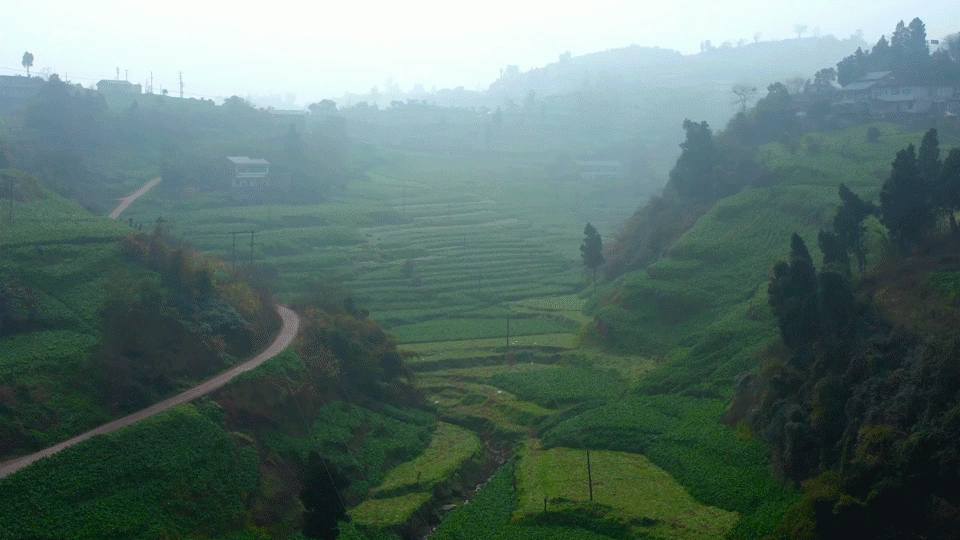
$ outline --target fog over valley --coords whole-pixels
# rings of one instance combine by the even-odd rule
[[[960,6],[939,1],[673,2],[295,3],[15,1],[0,32],[0,539],[161,540],[742,540],[957,539],[960,527]]]

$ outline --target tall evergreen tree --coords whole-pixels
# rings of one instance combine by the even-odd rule
[[[775,265],[772,278],[768,288],[768,299],[774,315],[777,319],[783,341],[787,347],[797,350],[817,338],[819,323],[817,313],[818,307],[816,270],[806,245],[798,234],[794,233],[791,239],[791,252],[789,262],[780,261]]]
[[[932,209],[927,191],[921,181],[914,145],[910,144],[907,148],[899,151],[892,165],[890,178],[884,183],[880,196],[881,221],[889,231],[892,239],[904,250],[919,245],[922,236],[934,221]]]
[[[301,499],[304,509],[304,522],[302,532],[305,537],[314,539],[335,540],[339,534],[339,527],[338,522],[346,518],[346,510],[343,502],[339,494],[340,489],[345,488],[346,482],[336,471],[330,462],[313,450],[309,455],[304,487],[301,495]]]
[[[594,292],[596,291],[596,277],[597,271],[604,261],[602,253],[602,240],[596,229],[589,223],[587,223],[584,230],[585,237],[580,248],[584,264],[587,268],[591,270],[593,276]]]
[[[846,251],[853,254],[858,264],[858,269],[862,274],[865,261],[866,250],[864,241],[866,230],[863,221],[869,216],[876,213],[876,207],[872,204],[863,201],[844,184],[840,184],[838,188],[838,195],[842,202],[837,208],[837,212],[833,219],[833,227],[836,235]]]
[[[960,148],[952,148],[948,154],[941,168],[941,178],[940,183],[942,190],[942,206],[946,211],[949,218],[951,230],[954,236],[960,235],[954,213],[960,209]]]
[[[917,167],[921,185],[926,195],[931,201],[931,205],[935,208],[939,208],[942,191],[940,173],[942,166],[937,130],[932,127],[923,137],[917,156]]]
[[[669,175],[669,184],[682,196],[695,199],[711,199],[713,195],[713,188],[710,175],[714,168],[719,162],[719,155],[714,143],[712,132],[707,122],[696,122],[686,119],[682,125],[686,133],[686,141],[680,144],[682,151]]]
[[[824,256],[823,261],[823,269],[831,269],[845,276],[849,276],[850,272],[850,259],[848,253],[841,239],[836,233],[827,232],[820,230],[818,237],[818,242],[820,249]]]

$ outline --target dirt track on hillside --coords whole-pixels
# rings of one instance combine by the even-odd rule
[[[0,464],[0,478],[3,478],[43,458],[100,434],[107,434],[182,404],[186,403],[220,388],[239,374],[254,369],[267,360],[275,356],[288,347],[296,336],[299,328],[300,318],[294,311],[284,306],[277,305],[277,309],[282,321],[282,326],[275,340],[264,350],[253,358],[225,371],[202,383],[179,394],[137,412],[100,426],[87,432],[35,453],[8,461]],[[110,219],[115,219],[131,202],[154,186],[160,179],[155,179],[129,197],[122,200],[121,205],[110,214]]]

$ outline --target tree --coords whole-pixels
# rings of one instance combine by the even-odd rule
[[[828,232],[821,230],[818,236],[818,244],[824,256],[823,261],[823,269],[831,269],[845,276],[849,276],[850,272],[850,261],[848,253],[840,237],[835,233]]]
[[[947,212],[949,219],[951,230],[954,236],[960,235],[954,213],[960,209],[960,148],[952,148],[943,163],[940,182],[942,190],[942,206]]]
[[[817,336],[818,321],[817,312],[818,308],[816,271],[807,247],[800,236],[794,232],[791,239],[791,252],[789,262],[780,261],[774,267],[772,279],[768,287],[769,304],[778,323],[784,344],[794,350],[799,350],[802,346],[815,340]]]
[[[589,223],[587,223],[584,230],[585,237],[580,248],[583,260],[585,266],[592,271],[594,288],[594,292],[596,292],[596,277],[597,271],[604,261],[602,250],[603,250],[601,237],[595,228]]]
[[[794,30],[797,34],[798,35],[798,39],[800,39],[804,33],[806,33],[808,29],[808,25],[804,24],[795,24],[794,26]]]
[[[339,534],[338,522],[346,517],[346,510],[339,491],[347,484],[328,460],[322,457],[315,451],[311,451],[308,458],[307,472],[301,497],[304,509],[303,535],[308,538],[328,540],[334,540]]]
[[[26,68],[28,78],[30,75],[30,69],[33,65],[34,59],[34,55],[29,52],[24,52],[22,59],[22,64],[24,68]]]
[[[876,213],[876,207],[872,204],[863,201],[844,184],[840,184],[838,188],[838,195],[842,202],[837,208],[837,212],[833,219],[834,232],[847,253],[853,253],[857,261],[858,269],[862,274],[864,266],[866,249],[864,240],[866,231],[863,222],[867,217]]]
[[[924,233],[933,222],[933,215],[927,191],[922,184],[918,168],[915,147],[911,143],[907,148],[899,151],[892,165],[890,178],[884,183],[880,196],[881,221],[888,229],[892,238],[904,249],[918,245]]]
[[[715,166],[719,164],[720,158],[713,139],[713,134],[707,122],[696,122],[686,119],[682,125],[686,133],[686,141],[680,144],[682,151],[669,175],[669,183],[681,196],[697,199],[710,199],[714,196],[711,175]]]
[[[934,127],[927,131],[922,140],[917,156],[917,166],[922,188],[931,199],[933,206],[939,206],[940,192],[939,186],[940,182],[940,170],[942,166],[937,130]]]
[[[336,102],[332,100],[328,99],[324,99],[319,102],[308,105],[308,109],[312,114],[316,114],[331,113],[336,112]]]
[[[814,84],[818,90],[827,89],[833,89],[832,83],[837,80],[837,73],[835,68],[831,67],[829,68],[824,68],[816,72],[814,76]]]
[[[731,88],[731,92],[736,96],[736,103],[740,104],[742,113],[746,113],[748,103],[754,99],[757,93],[757,87],[743,83],[738,84],[734,84]]]

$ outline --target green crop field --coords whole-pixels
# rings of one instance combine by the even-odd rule
[[[175,235],[234,264],[245,265],[250,262],[276,270],[274,285],[282,300],[322,284],[335,284],[348,290],[355,300],[406,343],[489,338],[504,335],[490,311],[509,301],[526,301],[534,297],[566,298],[585,282],[578,249],[584,224],[589,220],[608,234],[640,204],[640,194],[605,191],[600,185],[546,182],[544,166],[552,157],[540,154],[493,154],[481,164],[468,158],[394,152],[383,153],[364,179],[350,181],[343,190],[331,194],[331,202],[309,205],[236,205],[227,194],[179,194],[174,197],[160,190],[148,194],[127,211],[135,222],[151,223],[161,214]],[[583,320],[576,315],[577,300],[557,300],[557,306],[518,305],[505,310],[518,316],[512,335],[576,333]],[[251,234],[230,235],[230,231],[257,231],[250,246]]]
[[[240,448],[225,430],[200,414],[193,405],[185,405],[109,435],[97,437],[54,455],[0,481],[0,538],[64,538],[87,539],[116,538],[147,539],[194,536],[214,537],[244,527],[244,498],[257,490],[257,454],[252,447]]]
[[[470,431],[455,425],[441,422],[435,432],[430,444],[424,452],[411,461],[403,463],[389,472],[383,482],[373,490],[373,495],[378,498],[389,494],[413,490],[424,490],[447,478],[460,468],[465,461],[477,456],[481,449],[480,439]]]
[[[667,473],[641,455],[620,452],[596,451],[590,455],[590,470],[593,488],[593,503],[603,508],[604,519],[625,524],[632,534],[659,538],[720,539],[731,530],[738,518],[736,513],[700,504]],[[563,511],[576,515],[583,504],[591,500],[586,451],[565,448],[539,449],[536,440],[530,440],[523,451],[517,469],[519,500],[515,518],[524,521],[544,521],[550,518],[543,515],[546,500],[547,513]]]

